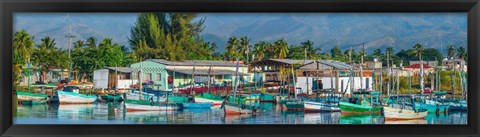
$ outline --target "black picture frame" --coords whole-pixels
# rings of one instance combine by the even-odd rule
[[[119,137],[128,136],[200,136],[204,137],[221,136],[247,136],[251,137],[260,136],[351,136],[359,137],[366,136],[420,136],[451,137],[470,137],[479,136],[478,119],[479,97],[477,92],[480,88],[479,71],[480,35],[480,21],[479,17],[480,9],[479,0],[1,0],[0,5],[1,27],[2,33],[0,38],[1,44],[0,64],[2,64],[0,71],[1,82],[0,103],[1,114],[0,135],[8,137],[13,136],[111,136]],[[317,126],[307,125],[12,125],[12,91],[12,74],[12,54],[13,16],[14,12],[468,12],[468,48],[469,72],[468,76],[469,94],[468,102],[469,106],[468,119],[468,125],[342,125],[321,125]]]

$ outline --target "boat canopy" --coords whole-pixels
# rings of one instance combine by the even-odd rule
[[[353,94],[366,94],[375,95],[379,95],[382,93],[378,91],[372,91],[362,90],[360,91],[353,92]]]

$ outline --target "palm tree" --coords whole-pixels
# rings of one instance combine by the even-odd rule
[[[287,42],[283,39],[282,39],[275,41],[276,52],[275,52],[277,56],[275,57],[282,59],[286,57],[289,52],[289,46]]]
[[[245,55],[243,57],[247,63],[249,61],[250,47],[249,42],[250,44],[251,39],[246,36],[242,37],[240,39],[239,45],[240,44],[238,48],[239,54]]]
[[[236,53],[237,46],[238,48],[240,44],[240,40],[234,36],[232,37],[230,37],[227,43],[226,48],[225,55],[226,53],[226,60],[234,60],[237,56],[237,51]]]
[[[422,56],[424,49],[422,45],[418,43],[413,47],[414,49],[415,55],[417,56],[420,61],[420,86],[421,92],[423,95],[424,90],[423,77],[423,63]]]
[[[466,53],[465,48],[461,47],[460,46],[457,50],[457,57],[461,59],[464,59],[466,55]]]
[[[211,45],[209,49],[209,50],[211,53],[215,53],[218,47],[217,46],[215,42],[211,43]]]
[[[23,58],[24,62],[29,62],[31,54],[32,54],[34,45],[34,38],[29,35],[26,30],[20,30],[22,31],[18,31],[14,36],[13,45],[13,49],[18,51],[18,52]]]
[[[85,44],[83,40],[78,40],[73,43],[74,44],[74,48],[82,48],[86,45]]]
[[[302,47],[305,49],[306,49],[308,58],[311,59],[313,59],[317,57],[318,56],[318,52],[319,52],[322,50],[318,48],[314,48],[314,42],[313,42],[309,40],[308,40],[304,42],[301,42]]]
[[[96,43],[96,39],[93,37],[91,37],[87,39],[87,43],[88,47],[96,47],[97,46]]]
[[[374,50],[373,54],[377,59],[381,54],[381,50],[378,48]],[[393,49],[392,48],[392,50],[393,50]]]
[[[39,71],[41,72],[41,77],[40,81],[45,83],[47,73],[52,69],[56,67],[60,67],[60,64],[57,62],[66,62],[64,61],[69,59],[62,58],[58,58],[60,57],[60,53],[58,53],[58,49],[54,46],[56,45],[55,40],[50,38],[51,37],[46,37],[41,39],[41,44],[37,46],[37,47],[32,54],[33,58],[32,62],[37,66],[39,67]]]
[[[258,43],[254,45],[254,49],[253,54],[255,55],[255,59],[254,61],[264,60],[263,59],[265,58],[265,54],[268,43],[264,41],[262,41],[258,42]]]
[[[449,45],[448,48],[448,54],[449,58],[453,58],[455,55],[455,47],[454,49],[453,45]]]

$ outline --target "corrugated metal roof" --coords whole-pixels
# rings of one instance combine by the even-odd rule
[[[320,67],[319,69],[323,68],[324,69],[330,69],[330,68],[338,70],[349,70],[352,66],[343,62],[336,61],[330,60],[320,60],[312,62],[311,62],[302,66],[298,67],[298,69],[303,69],[308,70],[317,69],[316,62],[320,63],[320,65],[325,65],[323,66],[318,66]],[[324,67],[327,66],[329,67]]]
[[[213,71],[213,75],[235,75],[235,71],[230,70],[226,69],[214,69]],[[174,72],[179,73],[191,75],[193,71],[193,68],[184,69],[186,68],[178,69],[171,69],[167,68],[167,70],[172,71],[176,71]],[[210,75],[209,70],[210,69],[200,69],[196,68],[195,70],[195,74],[193,75]],[[248,75],[250,74],[239,72],[238,71],[238,75]]]
[[[336,61],[330,60],[319,60],[319,62],[326,65],[331,66],[337,69],[350,69],[352,66],[343,62]]]
[[[202,60],[194,60],[176,61],[169,61],[161,59],[149,59],[149,61],[151,61],[162,64],[170,66],[195,66],[193,65],[200,66],[223,66],[232,67],[236,67],[236,62],[220,61]],[[239,64],[239,66],[246,66],[243,64]]]
[[[115,70],[119,72],[130,73],[132,72],[132,69],[128,67],[106,67],[106,69],[107,69],[115,71]]]
[[[305,60],[299,60],[283,59],[270,59],[270,60],[279,62],[292,65],[293,64],[304,64],[304,61]],[[305,64],[308,64],[313,62],[316,60],[306,60],[306,63]]]

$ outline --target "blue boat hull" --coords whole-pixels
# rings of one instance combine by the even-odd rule
[[[207,109],[212,107],[212,103],[178,103],[179,107],[185,109]]]

